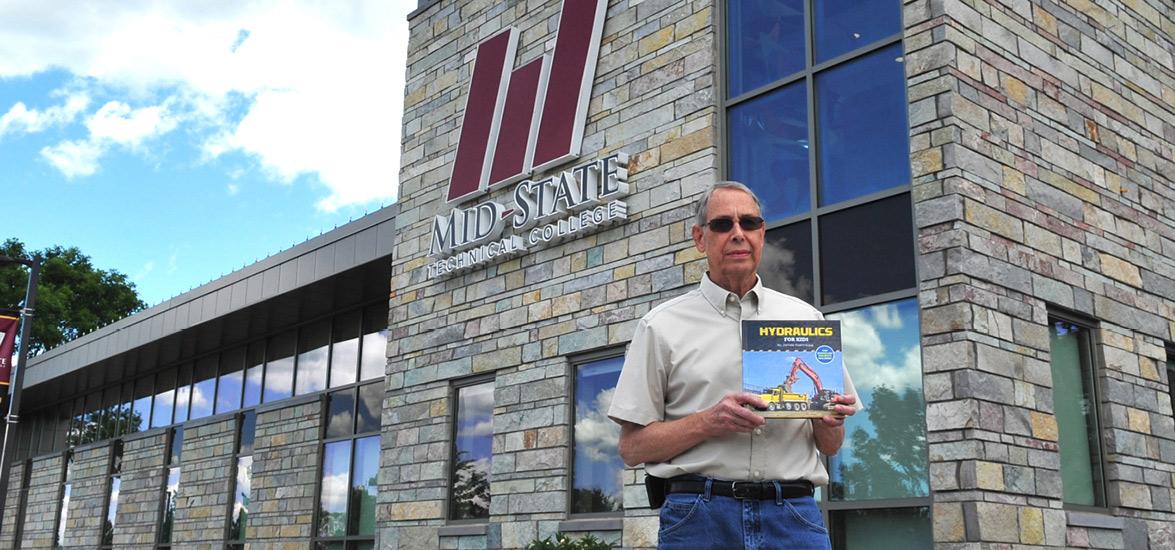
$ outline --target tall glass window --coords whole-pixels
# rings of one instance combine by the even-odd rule
[[[322,472],[316,530],[317,548],[342,550],[358,548],[373,548],[376,520],[375,509],[377,497],[380,443],[379,430],[379,414],[382,404],[382,384],[377,383],[333,392],[328,397],[324,433]]]
[[[494,384],[492,380],[488,381],[475,380],[455,387],[455,398],[456,402],[453,451],[451,457],[451,486],[449,520],[487,520],[489,515],[493,424]]]
[[[154,405],[151,417],[151,428],[169,426],[173,421],[175,394],[175,388],[177,373],[175,367],[159,373],[156,377]]]
[[[915,546],[930,544],[928,463],[921,375],[915,240],[910,191],[909,139],[900,0],[834,2],[827,0],[729,0],[720,4],[726,32],[723,51],[725,124],[724,177],[749,185],[763,201],[763,215],[768,224],[759,273],[764,285],[812,303],[827,316],[845,322],[844,359],[866,408],[848,421],[842,450],[828,461],[831,484],[821,495],[835,548],[869,548],[863,534],[882,528],[874,540],[902,540]]]
[[[215,413],[219,414],[238,410],[241,405],[245,361],[246,357],[246,348],[237,346],[221,354],[219,369],[220,373],[217,380],[217,389]]]
[[[179,366],[177,373],[175,394],[173,423],[182,423],[187,421],[189,417],[190,404],[192,400],[192,392],[193,366],[191,362],[186,362]],[[207,369],[207,358],[200,361],[204,363],[204,369]]]
[[[191,410],[189,418],[193,420],[211,415],[214,409],[217,381],[218,355],[212,354],[197,360],[194,368],[191,395]]]
[[[122,441],[115,441],[112,446],[112,452],[108,470],[109,476],[109,492],[100,543],[102,548],[112,548],[121,486],[121,472],[123,453]]]
[[[357,310],[337,316],[334,320],[331,334],[330,387],[337,387],[356,382],[359,364],[359,346],[361,326],[361,311]]]
[[[244,383],[242,403],[243,408],[254,407],[262,402],[262,394],[265,359],[265,344],[262,340],[248,344],[246,362],[247,366]]]
[[[132,403],[132,411],[129,418],[130,426],[127,428],[129,433],[144,431],[150,426],[150,421],[152,408],[153,388],[152,377],[140,377],[134,384],[134,399]]]
[[[384,376],[387,363],[388,321],[388,311],[387,304],[377,303],[365,308],[363,316],[363,328],[360,375],[360,380],[368,380]]]
[[[619,426],[608,418],[607,413],[623,363],[623,355],[579,364],[575,370],[575,411],[571,513],[582,514],[620,512],[624,506],[622,498],[624,465],[618,453]]]
[[[1168,388],[1171,400],[1172,410],[1175,411],[1175,345],[1168,344],[1166,352],[1166,365],[1168,377]]]
[[[265,370],[264,402],[271,402],[291,397],[293,393],[294,363],[294,356],[296,341],[296,332],[292,331],[280,334],[269,339],[267,344],[266,353],[267,360]]]
[[[58,513],[57,520],[54,532],[53,548],[59,548],[63,547],[68,514],[72,491],[73,461],[73,453],[67,450],[63,458],[64,464],[63,481],[61,487],[60,507]]]
[[[846,420],[844,443],[837,454],[829,458],[829,501],[897,499],[929,496],[927,444],[925,433],[925,404],[923,399],[918,308],[916,300],[907,299],[828,315],[829,319],[841,320],[844,337],[844,362],[852,378],[860,400],[869,406]],[[870,521],[849,514],[846,518],[847,528]]]
[[[1053,386],[1053,402],[1058,431],[1058,444],[1061,462],[1062,500],[1067,504],[1102,507],[1106,505],[1102,466],[1100,428],[1098,414],[1099,405],[1094,376],[1093,343],[1091,326],[1055,316],[1050,318],[1050,362]]]
[[[183,442],[183,427],[177,427],[170,430],[170,438],[167,456],[167,475],[163,489],[160,521],[157,533],[157,548],[170,548],[172,544],[172,539],[178,492],[180,487],[181,461],[181,454]]]
[[[296,394],[300,395],[316,392],[326,388],[329,353],[330,331],[331,326],[329,321],[320,321],[300,328],[299,335],[296,382]]]
[[[256,422],[256,412],[248,411],[238,417],[238,432],[236,452],[235,483],[230,505],[226,538],[229,550],[244,550],[248,532],[248,521],[251,498],[251,478]]]

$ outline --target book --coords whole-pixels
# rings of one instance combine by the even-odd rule
[[[844,393],[844,386],[841,326],[839,321],[793,321],[743,320],[742,325],[743,391],[756,394],[769,404],[766,410],[756,411],[768,418],[812,418],[833,415],[831,398]]]

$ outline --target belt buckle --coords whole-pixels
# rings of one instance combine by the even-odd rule
[[[752,499],[758,497],[757,492],[753,490],[758,486],[752,482],[742,481],[731,481],[731,493],[733,498],[740,499]],[[742,486],[740,489],[740,482]]]

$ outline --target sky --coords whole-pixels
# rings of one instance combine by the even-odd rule
[[[6,218],[0,239],[17,238],[32,250],[58,245],[79,248],[99,268],[127,274],[147,304],[154,305],[396,201],[409,12],[416,7],[416,0],[167,2],[139,0],[64,3],[0,0],[0,199]]]

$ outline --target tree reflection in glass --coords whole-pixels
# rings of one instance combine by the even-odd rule
[[[450,500],[450,517],[455,520],[488,518],[489,513],[490,495],[493,397],[493,382],[458,388],[457,393],[456,432],[454,450],[452,480],[452,492]]]
[[[922,391],[918,312],[915,298],[829,315],[829,319],[842,320],[845,363],[865,408],[845,421],[846,438],[840,452],[829,459],[830,475],[829,496],[831,500],[852,500],[917,497],[929,495],[925,426],[925,407]]]

